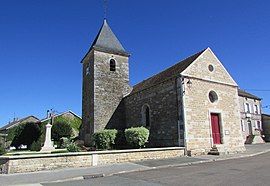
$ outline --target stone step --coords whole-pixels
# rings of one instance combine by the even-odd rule
[[[216,146],[213,146],[208,153],[208,155],[220,155],[220,154]]]

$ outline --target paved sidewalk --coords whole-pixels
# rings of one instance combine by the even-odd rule
[[[70,168],[58,170],[49,171],[45,171],[30,173],[16,174],[4,175],[0,175],[0,185],[24,185],[29,184],[40,185],[39,183],[53,182],[57,181],[61,181],[75,179],[81,179],[94,177],[107,176],[120,173],[129,172],[159,168],[163,167],[178,166],[184,166],[188,165],[221,160],[237,158],[252,156],[270,151],[270,143],[267,144],[249,145],[246,146],[246,152],[237,154],[217,156],[209,155],[193,157],[180,157],[167,159],[155,160],[147,160],[138,162],[114,164],[101,166],[92,167],[84,168]]]
[[[246,149],[246,151],[242,153],[233,154],[225,155],[216,156],[210,155],[197,156],[197,158],[207,159],[215,161],[228,159],[232,159],[246,157],[253,156],[264,153],[269,152],[270,152],[270,143],[267,143],[263,144],[259,144],[245,145]]]
[[[45,182],[51,182],[55,181],[72,179],[76,179],[85,175],[109,175],[117,173],[124,171],[129,171],[142,170],[147,168],[147,167],[140,165],[139,165],[132,163],[118,163],[120,164],[115,164],[100,166],[91,167],[83,168],[70,168],[55,170],[48,171],[44,171],[29,173],[20,173],[14,174],[0,175],[0,186],[12,185],[16,185],[21,184],[21,185]]]

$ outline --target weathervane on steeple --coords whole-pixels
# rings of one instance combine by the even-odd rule
[[[108,4],[108,0],[103,0],[104,16],[104,19],[108,18],[107,17],[107,12]]]

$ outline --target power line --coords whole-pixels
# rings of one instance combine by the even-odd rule
[[[262,106],[262,108],[270,108],[270,105],[265,105],[267,106]]]
[[[270,92],[270,89],[245,89],[243,90],[252,91],[265,92]]]

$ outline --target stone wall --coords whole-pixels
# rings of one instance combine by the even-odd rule
[[[149,159],[156,159],[171,158],[175,157],[184,156],[184,148],[176,147],[172,147],[170,148],[141,149],[129,150],[101,151],[73,153],[53,154],[27,155],[11,156],[7,157],[3,156],[0,157],[0,169],[2,174],[18,173],[31,172],[45,170],[51,170],[70,167],[70,168],[83,167],[88,167],[98,165],[102,165],[106,164],[127,162],[134,161],[139,161]]]
[[[112,151],[109,153],[101,153],[96,156],[96,160],[95,160],[98,165],[102,165],[112,163],[128,162],[145,160],[150,159],[158,159],[171,158],[175,157],[184,156],[184,148],[181,148],[177,147],[179,148],[160,148],[162,149],[156,148],[146,150],[144,149],[130,150],[116,151]]]
[[[153,147],[168,146],[179,146],[178,135],[178,112],[179,104],[177,100],[178,98],[178,90],[176,79],[172,78],[160,84],[130,95],[124,99],[125,106],[126,120],[126,124],[127,128],[131,127],[142,126],[144,122],[143,117],[142,109],[144,105],[149,106],[150,110],[150,128],[149,126],[150,133],[149,142],[149,146]]]
[[[12,159],[9,160],[7,165],[8,169],[9,170],[5,172],[11,173],[15,173],[32,172],[44,170],[52,170],[61,168],[72,167],[74,168],[79,167],[83,167],[92,166],[92,156],[88,155],[67,156],[63,155],[64,156],[39,156],[33,157],[29,156],[25,156],[21,158],[20,157]]]

